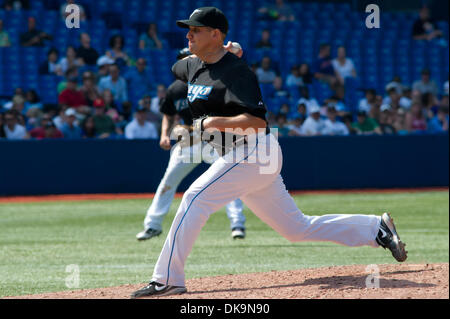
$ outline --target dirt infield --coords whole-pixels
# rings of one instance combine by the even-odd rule
[[[286,271],[274,271],[266,273],[259,273],[232,275],[193,279],[187,281],[188,293],[181,295],[164,297],[168,299],[176,298],[185,299],[330,299],[381,299],[449,299],[449,264],[400,264],[378,265],[379,273],[379,278],[364,265],[327,267]],[[7,298],[43,299],[118,299],[129,298],[129,294],[143,285],[124,285],[124,286],[95,289],[68,291]],[[378,281],[379,288],[367,288],[366,281],[373,287]],[[372,277],[368,277],[372,272]]]
[[[129,199],[152,199],[155,194],[153,193],[122,193],[120,194],[78,194],[56,195],[26,196],[0,196],[0,203],[16,203],[62,201],[73,201],[96,200],[106,200]],[[405,188],[383,189],[359,189],[337,190],[313,190],[289,191],[290,194],[295,195],[326,194],[364,193],[391,193],[414,192],[441,191],[448,191],[449,187],[434,187],[430,188]],[[176,193],[175,198],[182,198],[183,193]]]

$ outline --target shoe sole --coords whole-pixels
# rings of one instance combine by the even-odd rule
[[[382,215],[382,219],[393,235],[393,242],[392,240],[393,245],[391,245],[390,249],[393,256],[397,261],[402,262],[406,260],[407,258],[407,252],[405,249],[406,244],[401,241],[395,227],[393,218],[391,217],[390,213],[385,213]]]
[[[172,288],[164,292],[159,293],[155,294],[151,294],[145,295],[135,296],[131,295],[130,297],[131,299],[135,299],[151,297],[156,297],[174,295],[178,295],[183,294],[187,292],[187,289],[184,287],[172,287]]]
[[[235,239],[244,239],[245,237],[245,233],[241,233],[235,234],[232,233],[232,238]]]
[[[184,287],[174,287],[161,294],[155,295],[156,296],[163,296],[174,295],[178,295],[183,294],[187,292],[187,289]]]

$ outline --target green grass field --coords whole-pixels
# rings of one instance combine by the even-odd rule
[[[149,200],[114,200],[110,201],[85,201],[0,204],[0,297],[67,290],[66,279],[70,274],[66,272],[66,266],[73,264],[79,265],[81,289],[140,283],[149,280],[179,202],[175,200],[165,221],[163,235],[149,241],[139,242],[135,239],[135,234],[140,231]],[[389,251],[369,247],[351,248],[331,243],[291,243],[263,223],[248,210],[244,212],[247,218],[247,239],[234,241],[230,236],[229,224],[224,208],[211,216],[201,233],[187,262],[186,269],[187,278],[243,273],[350,264],[377,264],[396,263]],[[449,194],[446,190],[433,192],[376,194],[371,193],[323,195],[295,195],[296,202],[305,214],[316,215],[335,213],[356,213],[379,214],[384,211],[391,211],[396,222],[398,230],[409,251],[408,263],[449,262]]]

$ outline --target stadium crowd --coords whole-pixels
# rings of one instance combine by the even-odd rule
[[[54,75],[63,78],[58,85],[58,105],[48,105],[40,101],[40,92],[33,89],[25,90],[19,87],[8,100],[0,104],[0,138],[15,140],[25,139],[62,138],[76,139],[83,138],[97,138],[158,139],[162,117],[158,108],[166,93],[166,86],[151,79],[146,71],[148,61],[142,57],[130,56],[124,49],[125,38],[121,35],[113,35],[109,42],[109,49],[104,52],[99,52],[88,33],[84,32],[80,34],[78,46],[50,47],[45,61],[35,66],[40,75]],[[300,63],[291,67],[290,74],[283,76],[269,54],[251,66],[259,81],[268,110],[269,126],[277,129],[280,136],[346,135],[353,134],[415,134],[448,132],[449,119],[448,80],[443,87],[438,87],[429,69],[423,68],[420,77],[409,87],[397,76],[387,83],[384,92],[377,92],[373,87],[360,88],[366,95],[355,105],[347,105],[344,98],[347,80],[358,77],[358,72],[351,58],[347,56],[346,47],[341,45],[334,53],[329,43],[322,43],[313,64]],[[447,45],[442,37],[442,32],[429,22],[429,11],[423,8],[411,34],[415,41],[441,41],[442,45]],[[46,46],[53,36],[39,29],[39,22],[33,17],[27,17],[28,30],[20,35],[20,46]],[[139,35],[138,50],[161,50],[166,43],[162,38],[155,23],[149,23],[147,30]],[[283,1],[279,0],[259,10],[261,19],[295,20],[295,15]],[[263,49],[270,53],[271,47],[271,30],[267,29],[262,31],[252,47],[243,50]],[[328,86],[332,95],[322,101],[311,95],[311,83],[321,82]],[[29,1],[6,0],[3,6],[3,10],[25,10]],[[11,40],[0,18],[0,47],[11,47]],[[65,18],[65,6],[76,2],[68,0],[60,7],[61,18]],[[133,103],[130,98],[132,89],[139,94],[138,103]],[[82,7],[82,20],[86,18]],[[276,106],[271,101],[279,101]]]

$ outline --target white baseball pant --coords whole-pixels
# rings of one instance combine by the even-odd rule
[[[349,246],[359,246],[366,245],[374,247],[379,247],[375,240],[381,220],[379,216],[367,215],[336,214],[319,216],[308,216],[303,214],[289,194],[280,175],[282,163],[282,154],[277,139],[272,135],[258,136],[257,145],[248,146],[249,155],[243,156],[234,161],[227,160],[228,155],[234,156],[239,153],[239,148],[248,147],[243,145],[226,156],[218,159],[185,192],[153,272],[152,280],[166,285],[185,286],[185,278],[184,267],[186,259],[189,254],[200,231],[211,214],[236,198],[241,198],[246,205],[263,221],[284,237],[293,242],[308,241],[327,241]],[[263,164],[257,159],[266,151],[271,151],[271,158],[275,158],[277,164],[275,169],[261,173]]]

